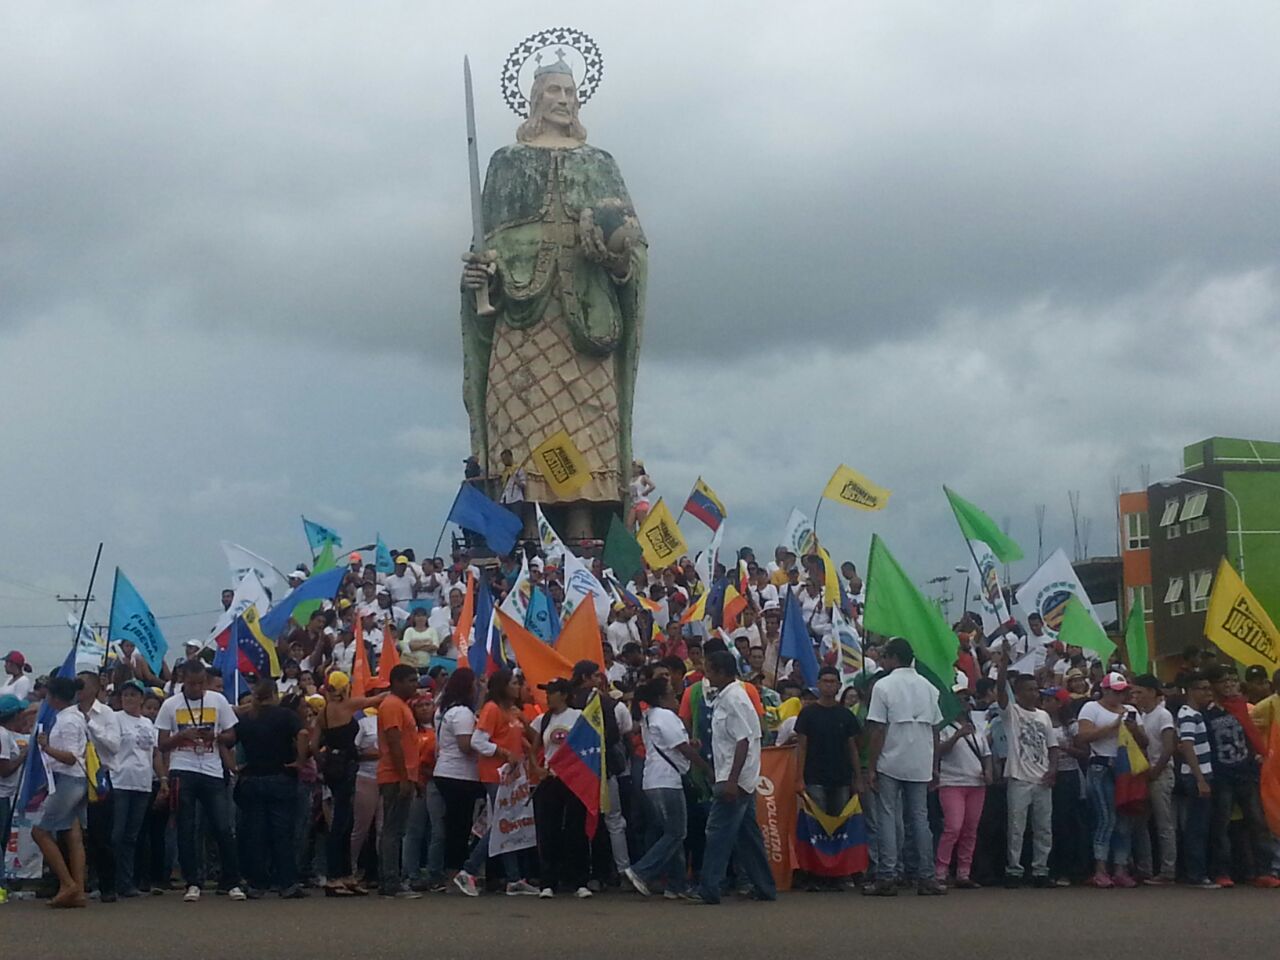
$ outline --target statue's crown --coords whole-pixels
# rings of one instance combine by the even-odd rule
[[[541,64],[541,54],[536,58],[539,64],[536,68],[534,74],[535,79],[542,76],[552,74],[559,74],[573,77],[573,71],[569,64],[564,60],[564,49],[556,49],[557,60],[550,64]]]

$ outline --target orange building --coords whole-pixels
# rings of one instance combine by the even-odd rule
[[[1120,493],[1119,504],[1121,539],[1121,553],[1124,589],[1124,603],[1119,620],[1122,630],[1131,609],[1140,603],[1143,611],[1152,666],[1158,665],[1161,654],[1154,633],[1154,616],[1148,494],[1144,491]]]

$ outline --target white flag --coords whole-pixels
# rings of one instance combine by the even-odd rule
[[[811,520],[797,509],[793,508],[785,526],[781,542],[799,558],[806,556],[815,552],[817,547],[816,531]]]
[[[255,570],[249,570],[241,579],[237,585],[230,607],[220,614],[211,634],[215,638],[230,625],[251,605],[256,606],[259,616],[270,608],[270,602],[261,580]]]
[[[76,641],[76,651],[75,662],[77,671],[87,670],[97,673],[105,663],[107,655],[107,636],[93,632],[88,625],[81,626],[78,616],[68,613],[67,618],[68,625]]]
[[[708,546],[696,555],[694,562],[694,566],[705,591],[709,590],[714,579],[714,570],[723,539],[725,525],[723,521],[715,532]]]
[[[589,597],[593,600],[599,621],[602,625],[607,622],[612,603],[610,593],[593,574],[588,566],[569,550],[564,553],[563,575],[564,579],[564,598],[560,613],[562,623],[569,617],[577,606]]]
[[[220,541],[232,575],[232,582],[237,586],[247,573],[251,571],[257,574],[263,588],[268,591],[272,597],[283,597],[289,588],[285,575],[269,561],[239,545],[225,541]],[[264,612],[267,606],[259,605],[259,612]]]
[[[563,556],[569,552],[566,547],[542,512],[540,504],[535,504],[535,512],[540,544],[542,552],[549,561],[555,561],[557,557]]]
[[[977,598],[984,636],[993,636],[1011,616],[1006,603],[999,577],[999,561],[986,543],[979,540],[969,540],[973,553],[969,562],[968,585],[971,597],[965,597],[965,611],[972,596]],[[974,565],[973,557],[978,559]]]
[[[531,586],[529,572],[528,555],[522,551],[522,565],[520,573],[515,583],[501,604],[500,609],[523,627],[531,596]]]
[[[1043,618],[1045,631],[1051,638],[1056,639],[1066,605],[1072,596],[1076,596],[1101,627],[1101,622],[1064,551],[1058,548],[1044,563],[1017,591],[1017,602],[1026,613],[1037,612]]]

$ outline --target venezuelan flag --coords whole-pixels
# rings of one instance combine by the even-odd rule
[[[586,809],[586,834],[589,839],[594,839],[601,809],[601,795],[607,778],[604,759],[604,741],[605,737],[603,711],[599,695],[595,693],[569,732],[564,744],[555,753],[549,763],[550,768],[582,803]]]
[[[797,815],[795,851],[795,867],[813,875],[823,877],[846,877],[866,871],[869,865],[866,825],[859,797],[853,796],[838,816],[827,815],[806,793],[801,795],[801,805]]]
[[[1148,783],[1144,775],[1149,769],[1149,764],[1143,752],[1127,728],[1122,723],[1118,733],[1118,747],[1115,763],[1115,802],[1117,813],[1124,815],[1136,815],[1143,812],[1148,795]]]
[[[723,503],[714,492],[699,476],[684,508],[686,512],[698,519],[714,532],[718,529],[727,515],[727,511]]]

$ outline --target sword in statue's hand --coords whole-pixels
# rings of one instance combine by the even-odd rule
[[[485,233],[483,219],[481,187],[478,158],[472,77],[468,58],[464,56],[464,72],[465,104],[473,233],[472,250],[472,262],[478,262],[485,254]],[[488,283],[484,283],[475,290],[477,316],[492,316],[496,311],[489,299]]]

